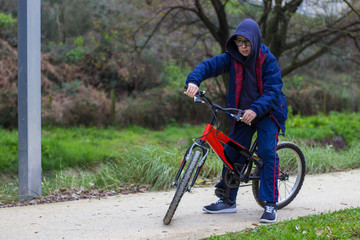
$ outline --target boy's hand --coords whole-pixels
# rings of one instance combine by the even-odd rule
[[[185,93],[186,95],[193,98],[197,93],[199,89],[199,88],[196,84],[190,83],[189,82],[188,87]]]
[[[252,121],[256,118],[257,114],[252,110],[248,109],[249,110],[245,110],[245,112],[242,117],[241,121],[248,125],[250,125]]]

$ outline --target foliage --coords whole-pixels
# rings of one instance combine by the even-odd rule
[[[135,126],[131,126],[125,129],[84,127],[80,128],[65,128],[51,127],[43,128],[42,137],[42,165],[45,189],[44,194],[52,192],[62,186],[70,189],[83,187],[88,188],[90,183],[96,184],[96,188],[110,190],[116,190],[127,185],[136,186],[149,185],[153,190],[166,189],[170,188],[172,180],[175,176],[180,161],[188,145],[192,144],[192,139],[201,135],[204,125],[194,126],[186,124],[180,125],[169,125],[161,131],[155,131]],[[336,119],[345,131],[358,126],[358,115],[352,114],[348,116],[344,114],[343,116],[330,117],[322,116],[317,120],[312,117],[306,118],[300,118],[296,116],[289,120],[287,137],[281,137],[280,141],[290,140],[298,143],[305,155],[307,166],[306,170],[308,174],[342,170],[360,167],[360,160],[358,151],[359,145],[359,130],[348,135],[347,139],[355,139],[347,148],[337,151],[330,145],[323,143],[321,137],[327,136],[323,130],[332,125],[330,119]],[[0,129],[0,164],[1,174],[4,179],[0,185],[0,202],[8,202],[16,199],[17,193],[16,183],[17,161],[17,131],[13,130]],[[210,154],[199,179],[201,183],[208,183],[218,178],[222,168],[222,164],[214,154]],[[297,130],[312,125],[308,130],[312,135],[307,135]],[[349,124],[344,124],[342,119],[346,119]]]
[[[168,124],[175,123],[181,124],[184,123],[204,123],[210,116],[207,108],[204,106],[193,104],[193,100],[183,95],[183,87],[179,89],[174,90],[160,89],[155,89],[124,100],[119,108],[117,116],[118,121],[122,126],[137,125],[157,130],[162,128]]]
[[[358,220],[360,217],[360,208],[349,208],[351,209],[340,210],[330,213],[325,213],[317,215],[310,215],[269,225],[264,225],[254,228],[249,228],[241,232],[235,233],[229,233],[223,236],[212,236],[206,239],[211,240],[252,239],[294,239],[355,239],[359,238],[360,228],[360,223]]]
[[[319,145],[314,145],[310,146],[306,144],[299,142],[299,144],[303,151],[305,155],[306,161],[306,169],[307,173],[322,173],[334,171],[338,171],[346,169],[358,168],[360,167],[358,147],[359,149],[359,144],[354,144],[349,147],[345,150],[339,151],[334,150],[333,145],[326,145],[320,148]]]
[[[0,12],[0,39],[2,39],[8,41],[12,46],[16,45],[16,40],[17,36],[16,31],[17,33],[17,19],[13,17],[11,13],[7,14],[2,12]]]
[[[158,146],[157,150],[166,152],[165,148],[179,146],[178,153],[191,143],[192,139],[202,134],[202,126],[192,126],[187,124],[179,125],[169,125],[160,131],[155,131],[144,128],[132,126],[124,129],[119,129],[111,127],[107,128],[84,127],[80,128],[67,128],[49,127],[43,128],[42,137],[42,168],[45,172],[66,169],[70,167],[85,168],[96,166],[97,164],[111,160],[119,162],[122,155],[130,157],[133,153],[138,152],[137,145],[144,146],[144,154],[148,154],[154,146]],[[280,141],[288,140],[297,142],[305,153],[307,161],[307,173],[313,173],[326,172],[340,169],[355,168],[360,166],[359,157],[357,150],[360,137],[359,114],[343,114],[333,113],[328,116],[323,115],[306,117],[294,116],[288,120],[286,137],[282,137]],[[17,130],[12,131],[1,129],[0,140],[1,152],[0,167],[2,171],[13,174],[17,172]],[[332,142],[333,137],[341,136],[346,142],[342,149],[335,148],[336,142]],[[211,171],[204,176],[211,178],[217,171]],[[152,161],[147,156],[147,160]]]
[[[360,114],[352,113],[345,113],[331,112],[328,116],[321,114],[314,116],[306,116],[308,117],[297,115],[293,116],[286,122],[287,130],[287,135],[293,137],[297,139],[306,139],[321,140],[330,139],[337,136],[340,136],[350,145],[358,142],[360,138]]]
[[[17,92],[17,51],[9,43],[5,41],[0,39],[0,102],[0,126],[5,127],[11,129],[17,126],[17,103],[18,99]]]
[[[171,90],[174,89],[180,89],[184,87],[184,83],[187,77],[187,73],[191,71],[187,65],[184,66],[186,67],[181,67],[180,63],[177,62],[173,60],[169,59],[169,60],[163,63],[163,73],[162,78],[165,86],[164,87]]]
[[[43,0],[41,4],[42,9],[41,14],[41,29],[43,41],[45,46],[51,41],[58,43],[61,42],[65,44],[72,38],[85,34],[92,29],[92,19],[98,13],[102,6],[102,2],[91,0],[80,0],[76,1],[66,0]]]
[[[68,128],[48,127],[43,129],[42,134],[42,170],[45,172],[57,170],[62,170],[73,167],[87,168],[114,158],[114,154],[120,156],[120,152],[134,150],[128,145],[150,145],[163,144],[165,149],[170,144],[174,144],[178,143],[179,147],[189,144],[191,140],[191,132],[199,128],[188,126],[184,129],[173,126],[169,126],[162,132],[152,132],[146,129],[138,127],[130,127],[126,129],[120,130],[113,128]],[[0,129],[0,156],[0,168],[2,172],[7,172],[14,175],[18,170],[17,163],[18,156],[17,143],[18,138],[17,131],[11,131],[4,129]]]
[[[61,88],[54,95],[50,95],[42,98],[42,125],[75,126],[73,125],[80,126],[82,125],[87,126],[107,126],[110,122],[110,100],[105,96],[103,92],[98,91],[92,87],[85,87],[83,83],[79,81],[73,81],[75,82],[61,84]]]
[[[288,103],[292,108],[294,114],[313,115],[321,112],[327,115],[330,111],[349,112],[358,111],[360,108],[359,102],[360,98],[359,91],[359,83],[355,74],[349,72],[346,66],[338,65],[341,70],[342,71],[337,73],[332,70],[325,71],[321,73],[317,72],[316,68],[330,68],[330,65],[334,63],[333,61],[322,61],[321,63],[317,61],[314,65],[304,70],[302,74],[296,74],[283,78],[284,85],[283,89],[287,98]]]
[[[221,47],[216,44],[203,24],[199,24],[196,15],[188,13],[184,15],[179,12],[163,23],[151,40],[147,42],[148,37],[156,26],[155,19],[150,19],[162,7],[174,6],[175,2],[154,1],[82,0],[77,1],[43,0],[42,8],[42,123],[46,125],[69,126],[73,125],[98,126],[107,126],[111,124],[122,126],[136,124],[154,129],[161,129],[168,123],[178,122],[203,123],[205,114],[205,108],[190,103],[181,93],[186,77],[194,66],[201,61],[221,51]],[[288,75],[284,80],[284,90],[294,114],[313,115],[319,112],[327,114],[331,111],[359,111],[360,105],[358,75],[360,69],[348,61],[357,48],[351,39],[337,44],[339,48],[332,48],[332,53],[341,57],[344,61],[330,54],[293,74]],[[16,4],[8,1],[0,1],[4,13],[0,13],[0,22],[3,26],[0,34],[0,54],[0,125],[7,128],[15,128],[17,124],[17,57],[16,38]],[[225,8],[230,29],[245,17],[260,18],[262,8],[242,1],[227,1]],[[298,32],[307,33],[313,29],[321,29],[323,23],[332,20],[328,18],[311,18],[296,13],[289,23],[290,35],[295,38]],[[220,78],[207,80],[202,87],[218,99],[217,103],[223,104],[225,86]],[[210,21],[216,21],[217,16],[213,10],[212,2],[201,1],[204,10]],[[291,62],[290,58],[284,56],[279,61],[281,65]],[[1,32],[9,30],[9,38],[1,36]],[[194,7],[192,1],[183,1],[189,7]],[[350,34],[356,41],[357,35]]]
[[[17,172],[18,167],[16,163],[17,163],[18,159],[18,135],[17,131],[9,131],[4,129],[0,129],[1,134],[0,135],[0,143],[1,141],[0,148],[1,155],[0,162],[0,167],[1,171],[8,172],[12,173],[13,174]]]
[[[84,40],[82,36],[80,36],[76,38],[75,37],[74,42],[76,48],[71,50],[65,54],[65,61],[68,62],[76,62],[84,59],[86,53],[83,46]]]
[[[8,14],[0,13],[0,27],[3,28],[8,28],[15,27],[13,26],[17,23],[16,19],[13,18],[11,14]]]

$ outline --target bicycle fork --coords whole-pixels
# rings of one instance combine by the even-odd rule
[[[201,148],[202,152],[202,156],[197,165],[196,171],[190,184],[191,185],[187,187],[187,191],[191,193],[191,189],[194,185],[204,165],[207,158],[208,152],[209,154],[209,149],[203,146],[203,141],[199,141],[192,144],[187,150],[184,156],[181,164],[177,174],[175,180],[172,184],[173,186],[177,186],[179,179],[184,168],[189,160],[191,160],[192,153],[195,148]]]

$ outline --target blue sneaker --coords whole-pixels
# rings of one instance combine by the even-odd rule
[[[205,206],[204,205],[203,210],[209,213],[233,213],[237,212],[236,204],[235,200],[234,202],[232,202],[229,200],[225,200],[225,201],[220,199],[216,202],[211,204],[212,205]]]
[[[277,214],[277,207],[276,203],[266,203],[264,212],[260,219],[260,222],[263,223],[271,223],[276,222]]]

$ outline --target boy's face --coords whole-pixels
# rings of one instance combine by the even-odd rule
[[[250,41],[246,38],[242,36],[236,36],[235,43],[237,46],[240,53],[241,54],[246,57],[248,57],[250,55],[251,51],[251,45]]]

